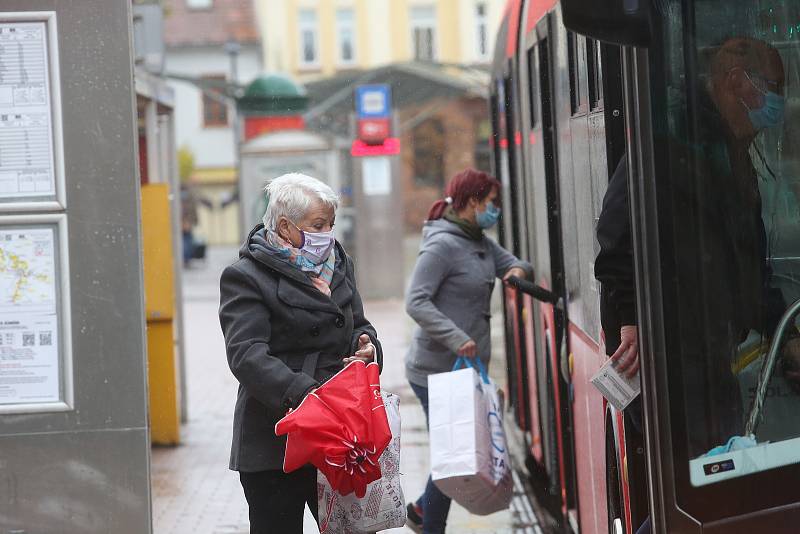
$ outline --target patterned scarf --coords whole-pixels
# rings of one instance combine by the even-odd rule
[[[320,265],[316,265],[302,255],[300,250],[296,248],[289,242],[280,237],[277,233],[271,230],[265,230],[267,243],[276,254],[279,257],[307,274],[313,284],[319,291],[328,296],[331,295],[330,285],[333,277],[335,262],[335,246],[331,251],[330,255],[326,261]]]

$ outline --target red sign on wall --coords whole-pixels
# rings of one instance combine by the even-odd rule
[[[390,135],[390,119],[386,118],[371,118],[367,119],[362,119],[358,120],[358,138],[362,141],[368,144],[382,144]]]
[[[302,116],[298,115],[296,116],[249,116],[245,118],[244,125],[244,140],[247,141],[257,136],[262,134],[280,130],[296,130],[305,128],[304,120]]]

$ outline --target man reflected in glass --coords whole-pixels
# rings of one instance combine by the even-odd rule
[[[784,117],[784,67],[778,50],[757,38],[736,37],[707,52],[705,84],[693,94],[694,139],[681,158],[680,164],[688,165],[687,175],[697,211],[698,228],[681,228],[686,232],[697,232],[696,249],[679,250],[678,262],[700,266],[698,280],[703,297],[702,307],[685,320],[696,322],[697,338],[705,343],[688,347],[684,361],[684,371],[690,456],[698,456],[717,446],[731,447],[730,438],[743,434],[748,399],[743,399],[734,369],[743,343],[751,336],[767,338],[773,334],[786,305],[781,291],[771,285],[770,246],[762,216],[762,200],[754,157],[759,159],[759,168],[769,166],[754,141],[761,131],[781,125]]]

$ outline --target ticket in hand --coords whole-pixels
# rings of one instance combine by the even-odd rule
[[[640,393],[640,379],[638,371],[634,377],[629,378],[617,371],[616,367],[621,359],[613,360],[609,358],[601,367],[595,375],[591,378],[591,382],[612,405],[618,410],[622,410],[630,404]]]

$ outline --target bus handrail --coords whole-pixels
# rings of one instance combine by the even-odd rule
[[[535,299],[541,301],[555,305],[559,304],[560,297],[551,291],[537,285],[532,282],[512,276],[506,280],[508,284],[522,292],[531,296]]]
[[[757,390],[745,429],[745,436],[753,436],[758,425],[766,396],[768,384],[772,374],[781,345],[782,340],[784,333],[794,317],[800,310],[800,298],[792,304],[792,305],[783,315],[772,339],[768,354],[760,371]]]

